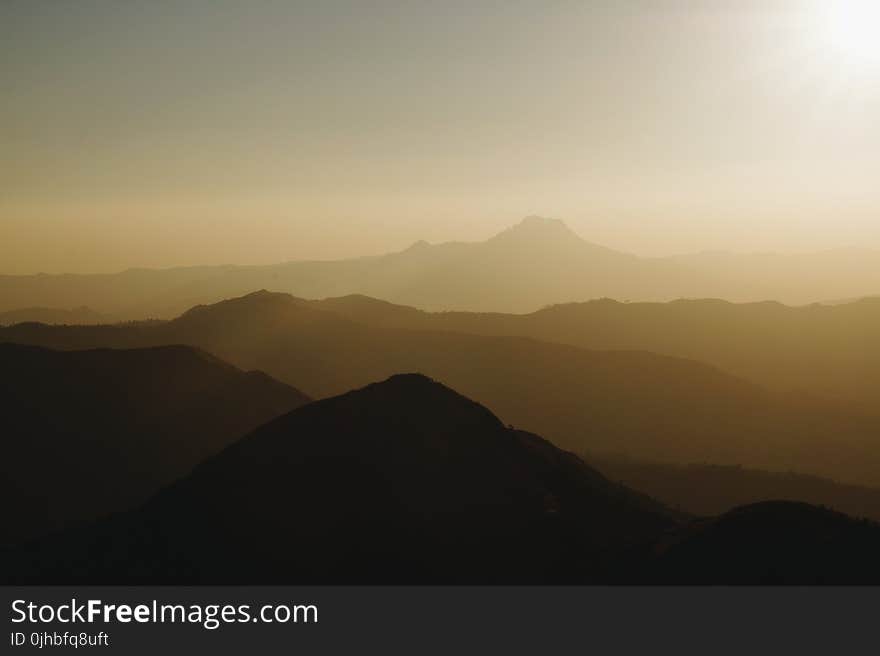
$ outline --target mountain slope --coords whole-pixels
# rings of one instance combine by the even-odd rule
[[[430,313],[365,297],[351,296],[312,302],[316,308],[329,310],[353,320],[396,329],[445,330],[476,334],[522,336],[592,349],[643,350],[702,361],[777,390],[795,391],[875,408],[880,404],[880,312],[880,299],[866,299],[848,304],[793,307],[775,303],[735,304],[717,300],[693,300],[664,303],[622,303],[608,299],[555,306],[525,315],[452,312]]]
[[[715,519],[692,520],[606,479],[574,455],[561,451],[535,435],[504,427],[487,409],[424,377],[410,374],[304,406],[261,427],[197,467],[191,474],[160,492],[143,507],[6,552],[0,560],[0,579],[5,583],[339,584],[494,583],[736,583],[880,583],[880,526],[806,504],[772,502],[737,508]]]
[[[849,584],[880,584],[880,563],[876,556],[880,549],[880,524],[856,520],[836,512],[807,504],[777,501],[761,503],[734,509],[717,518],[695,523],[675,539],[660,546],[654,571],[658,582],[682,584],[797,585]]]
[[[564,582],[595,580],[621,575],[619,568],[645,541],[677,525],[677,517],[649,499],[611,483],[571,454],[563,452],[534,435],[506,428],[487,409],[420,375],[397,375],[384,382],[302,407],[265,425],[196,468],[191,474],[163,491],[141,509],[45,541],[16,553],[6,564],[13,570],[12,580],[31,582],[299,583]]]
[[[297,261],[265,266],[206,266],[158,270],[134,269],[116,274],[0,276],[0,311],[32,305],[55,307],[77,303],[126,319],[174,316],[196,304],[213,302],[265,288],[309,298],[361,294],[432,310],[530,312],[551,304],[611,297],[623,300],[647,301],[715,297],[738,301],[776,300],[795,304],[872,294],[880,287],[880,259],[874,252],[835,252],[801,256],[732,256],[705,253],[694,257],[646,258],[615,251],[583,240],[560,221],[529,216],[522,222],[484,242],[429,244],[421,241],[402,251],[384,255],[333,261]]]
[[[192,466],[258,425],[308,401],[303,394],[258,372],[244,372],[190,347],[170,346],[136,350],[100,350],[61,352],[13,344],[0,344],[0,369],[7,374],[0,378],[0,413],[3,437],[0,441],[0,474],[6,507],[0,543],[14,542],[141,503],[161,486],[186,473]]]
[[[520,337],[497,337],[428,330],[403,330],[356,322],[332,311],[286,295],[263,292],[195,309],[171,322],[143,326],[69,327],[22,325],[0,330],[0,338],[58,348],[185,343],[204,349],[244,369],[260,369],[321,399],[403,371],[420,371],[485,403],[491,410],[522,429],[541,434],[558,445],[577,452],[592,451],[613,452],[664,462],[716,462],[780,470],[793,469],[866,484],[880,482],[880,465],[874,457],[879,419],[815,402],[780,397],[700,362],[637,351],[592,351]]]

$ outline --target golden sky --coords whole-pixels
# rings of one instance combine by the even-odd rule
[[[5,1],[0,5],[0,273],[111,271],[131,267],[342,257],[400,249],[417,240],[483,239],[530,213],[562,218],[585,238],[624,250],[655,255],[707,249],[798,251],[850,246],[880,247],[880,4],[868,0],[551,2],[234,2],[219,0],[176,3]]]

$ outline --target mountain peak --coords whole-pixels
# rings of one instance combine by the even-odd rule
[[[525,217],[522,221],[498,234],[491,241],[515,241],[528,243],[552,241],[557,242],[582,242],[581,238],[574,232],[561,220],[533,215]]]
[[[566,227],[564,222],[558,219],[536,215],[530,215],[525,217],[519,222],[518,226],[559,226]]]
[[[473,423],[494,428],[501,428],[501,422],[484,406],[462,395],[439,382],[421,373],[400,373],[392,376],[383,381],[370,384],[363,388],[346,393],[337,398],[356,405],[366,404],[367,407],[396,407],[397,420],[421,423],[428,419],[435,424],[441,424],[452,421],[452,425],[467,425]]]
[[[273,309],[279,307],[286,307],[304,304],[303,300],[289,294],[281,292],[273,292],[262,289],[242,296],[227,299],[211,304],[196,305],[182,314],[177,320],[188,319],[199,316],[215,315],[219,313],[229,312],[254,311],[261,309]]]
[[[409,246],[404,252],[422,251],[431,247],[430,243],[424,240],[418,240]]]
[[[399,373],[391,376],[387,379],[384,384],[389,385],[435,385],[443,387],[440,383],[438,383],[431,378],[421,373]]]

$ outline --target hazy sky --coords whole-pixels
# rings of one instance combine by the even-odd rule
[[[339,257],[399,249],[416,240],[483,239],[530,213],[562,218],[587,239],[637,253],[658,254],[707,249],[808,250],[853,245],[880,248],[880,4],[872,0],[535,2],[377,2],[73,1],[2,0],[0,12],[0,272],[110,271],[127,267]]]

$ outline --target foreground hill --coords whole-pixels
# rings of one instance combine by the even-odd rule
[[[196,468],[189,476],[164,490],[141,509],[33,545],[8,558],[5,577],[23,582],[280,583],[567,582],[597,580],[617,574],[633,549],[676,524],[676,517],[654,501],[609,482],[578,458],[529,433],[508,429],[487,409],[420,375],[398,375],[382,383],[302,407],[265,425]]]
[[[180,345],[136,350],[102,350],[62,352],[12,344],[0,344],[0,427],[0,484],[6,509],[0,533],[0,543],[13,542],[52,531],[76,521],[91,519],[109,512],[133,507],[210,455],[253,428],[308,401],[303,394],[258,372],[244,372],[200,351]]]
[[[530,216],[518,224],[483,242],[431,244],[419,242],[405,250],[385,255],[334,261],[298,261],[266,266],[207,266],[157,270],[135,269],[116,274],[0,276],[0,311],[36,304],[55,307],[75,302],[127,319],[175,316],[194,304],[214,302],[264,287],[312,299],[351,294],[363,294],[433,310],[529,312],[550,304],[609,297],[641,301],[715,297],[738,301],[777,300],[796,304],[875,293],[880,286],[880,256],[867,251],[840,251],[801,256],[740,256],[713,254],[676,258],[644,258],[602,247],[582,239],[560,221]]]
[[[520,337],[481,336],[441,331],[392,329],[358,322],[288,295],[261,292],[209,306],[196,307],[172,322],[133,326],[65,327],[24,324],[0,330],[0,339],[59,348],[122,347],[182,343],[204,349],[244,369],[259,369],[304,391],[315,399],[330,396],[403,371],[420,371],[482,402],[517,427],[543,435],[561,447],[578,452],[591,451],[613,452],[664,462],[714,462],[772,469],[792,469],[870,484],[880,480],[880,464],[875,457],[880,418],[770,394],[761,388],[699,362],[638,351],[592,351]]]
[[[688,464],[684,465],[649,462],[591,454],[586,458],[610,479],[646,493],[670,507],[699,516],[719,515],[735,507],[772,499],[797,501],[826,506],[855,517],[880,521],[880,488],[875,488],[842,484],[832,480],[793,472],[772,472],[730,465]]]
[[[788,502],[764,502],[734,509],[717,518],[694,523],[673,540],[659,545],[653,571],[658,582],[680,584],[818,585],[829,584],[880,584],[880,562],[875,555],[880,552],[880,525],[864,520],[855,520],[834,511],[805,504]]]
[[[763,385],[782,390],[796,391],[875,408],[880,404],[880,299],[866,299],[848,304],[793,307],[775,303],[735,304],[717,300],[684,300],[667,303],[623,303],[609,299],[560,305],[524,315],[456,312],[430,313],[361,296],[351,296],[312,302],[315,307],[332,311],[351,319],[385,327],[427,330],[446,330],[473,334],[523,336],[593,349],[644,350],[702,361]]]
[[[384,382],[304,406],[261,427],[208,460],[140,508],[3,554],[0,564],[0,580],[6,583],[267,583],[271,584],[394,583],[805,583],[880,582],[877,555],[880,527],[812,506],[775,503],[736,509],[717,519],[693,521],[606,479],[578,458],[532,434],[507,428],[485,408],[420,375],[397,375]]]

